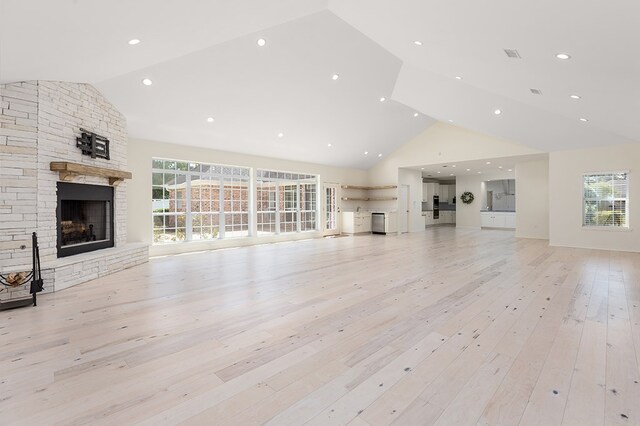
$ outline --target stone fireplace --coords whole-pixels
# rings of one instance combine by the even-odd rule
[[[0,274],[30,269],[31,255],[31,232],[38,234],[45,291],[55,291],[112,273],[148,261],[148,248],[145,244],[127,242],[127,183],[120,175],[127,175],[127,135],[125,118],[95,88],[86,84],[46,81],[31,81],[0,85]],[[76,145],[76,138],[81,136],[81,128],[104,136],[110,140],[110,155],[108,160],[84,155]],[[111,171],[114,176],[95,173],[53,171],[53,163],[74,165],[88,170]],[[14,289],[0,288],[0,301],[24,296],[28,293],[27,285]]]

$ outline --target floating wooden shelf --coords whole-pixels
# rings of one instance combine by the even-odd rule
[[[50,162],[50,170],[59,172],[60,180],[65,181],[72,181],[78,176],[83,175],[103,177],[108,178],[110,185],[116,186],[125,179],[132,179],[132,174],[131,172],[98,167],[75,163],[65,162]]]
[[[397,197],[371,197],[365,198],[345,197],[340,198],[344,201],[388,201],[397,200]]]
[[[344,189],[348,189],[367,190],[378,190],[391,189],[395,189],[398,187],[395,185],[371,186],[367,186],[347,185],[340,186]]]

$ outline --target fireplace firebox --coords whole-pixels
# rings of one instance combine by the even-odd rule
[[[114,191],[113,187],[94,185],[57,182],[57,189],[58,202],[56,211],[57,219],[57,257],[64,257],[114,246]]]

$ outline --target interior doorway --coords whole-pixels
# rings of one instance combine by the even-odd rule
[[[409,196],[409,185],[401,184],[398,188],[399,211],[398,212],[398,233],[407,233],[409,226],[410,203]]]
[[[330,184],[324,184],[323,193],[324,200],[323,207],[324,236],[336,235],[340,234],[340,184]]]

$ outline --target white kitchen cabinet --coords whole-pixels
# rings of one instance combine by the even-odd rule
[[[481,212],[481,226],[489,228],[506,228],[515,229],[515,212]]]
[[[508,228],[515,229],[516,227],[516,218],[515,213],[505,213],[505,227]]]
[[[385,214],[385,229],[387,234],[392,233],[396,233],[398,232],[397,221],[397,213],[395,212],[389,212]]]
[[[448,203],[449,189],[449,185],[440,185],[439,192],[439,201],[442,203]]]
[[[433,219],[433,211],[424,211],[422,215],[425,219],[425,225],[428,226],[442,224],[456,224],[456,211],[439,211],[439,219]]]
[[[428,226],[433,225],[433,212],[431,211],[426,211],[422,213],[425,218],[425,225]]]
[[[490,212],[481,212],[481,227],[492,227],[493,225],[493,214]]]
[[[426,193],[426,197],[425,201],[432,201],[434,195],[439,195],[440,193],[440,184],[431,182],[429,183],[424,184],[423,192]]]
[[[342,233],[350,234],[367,233],[371,232],[371,212],[342,212]]]
[[[443,217],[444,220],[443,223],[450,224],[455,224],[456,222],[455,218],[456,212],[454,211],[445,211],[440,213]]]

